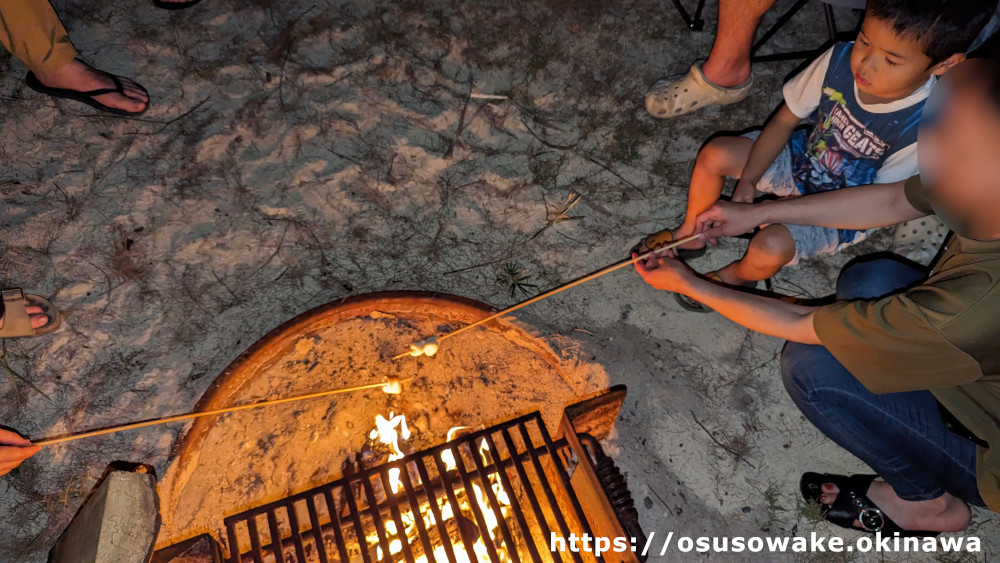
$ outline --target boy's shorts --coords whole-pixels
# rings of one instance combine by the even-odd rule
[[[793,238],[796,247],[795,255],[788,265],[795,265],[801,260],[823,255],[831,255],[866,239],[872,231],[847,230],[786,224]],[[780,153],[764,174],[756,186],[758,191],[784,198],[804,195],[796,183],[792,168],[792,155],[787,143]],[[751,131],[741,136],[751,139],[756,139],[761,131]]]

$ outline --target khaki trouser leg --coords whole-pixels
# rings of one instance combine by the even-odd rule
[[[77,56],[77,51],[72,44],[66,31],[48,0],[0,0],[0,42],[16,57],[22,61],[35,73],[49,73],[57,70]]]

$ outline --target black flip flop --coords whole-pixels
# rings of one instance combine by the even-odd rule
[[[182,10],[193,6],[201,2],[203,0],[191,0],[180,2],[168,2],[161,0],[154,0],[153,3],[155,7],[167,10]]]
[[[26,85],[34,91],[53,97],[62,98],[80,102],[107,113],[123,116],[135,116],[140,115],[148,109],[149,103],[140,112],[131,112],[102,104],[94,99],[97,96],[114,93],[125,95],[124,87],[118,77],[109,73],[104,73],[111,79],[115,86],[114,88],[107,88],[88,91],[80,91],[69,89],[49,87],[40,82],[34,73],[29,71],[25,78]]]
[[[836,525],[848,529],[862,531],[874,534],[880,531],[884,536],[898,533],[902,537],[935,537],[941,532],[903,530],[877,507],[865,494],[877,475],[856,475],[848,476],[833,474],[823,474],[808,472],[802,475],[800,482],[800,492],[807,502],[821,504],[822,518]],[[820,501],[823,483],[833,483],[840,491],[832,505],[822,505]],[[860,527],[853,525],[857,521]]]

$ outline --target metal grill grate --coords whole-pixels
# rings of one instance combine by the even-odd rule
[[[537,411],[434,447],[225,519],[231,562],[349,562],[467,560],[481,556],[495,562],[582,560],[580,553],[552,553],[549,549],[550,532],[565,537],[592,532],[566,472],[576,461],[565,440],[552,441]],[[393,494],[391,470],[398,470],[401,488]],[[449,468],[449,456],[455,463]]]

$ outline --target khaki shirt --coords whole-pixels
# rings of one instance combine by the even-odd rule
[[[876,394],[929,389],[945,407],[973,433],[990,445],[1000,445],[1000,240],[980,241],[951,234],[944,251],[925,282],[906,291],[877,300],[842,302],[819,308],[814,315],[814,327],[822,343],[865,387]],[[979,447],[976,476],[980,493],[990,509],[1000,512],[1000,449]],[[931,214],[934,206],[917,177],[906,183],[906,196],[915,209]]]

